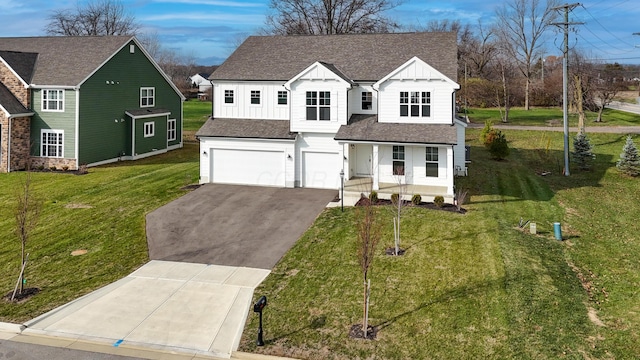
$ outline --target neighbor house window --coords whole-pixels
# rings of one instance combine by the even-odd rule
[[[155,132],[155,123],[153,122],[145,122],[144,125],[144,137],[153,137]]]
[[[371,110],[372,108],[372,92],[363,92],[362,95],[362,110]]]
[[[155,88],[151,87],[143,87],[141,88],[140,89],[140,107],[151,107],[155,106]]]
[[[438,177],[438,147],[426,147],[426,177]]]
[[[315,91],[306,91],[306,120],[317,120],[326,121],[330,120],[330,92],[322,91],[317,92]]]
[[[52,157],[63,158],[63,144],[64,130],[41,130],[41,157]]]
[[[288,101],[288,95],[287,91],[278,91],[278,97],[277,101],[278,105],[287,105]]]
[[[224,103],[227,104],[233,104],[234,102],[234,90],[225,90],[224,93]]]
[[[250,96],[250,103],[253,104],[260,104],[260,91],[258,90],[252,90]]]
[[[42,111],[64,111],[64,90],[42,90]]]
[[[430,117],[431,115],[430,109],[431,101],[431,92],[400,92],[400,117]]]
[[[393,175],[405,175],[405,150],[404,146],[393,146]]]
[[[168,141],[172,141],[176,140],[177,136],[176,123],[176,119],[169,119],[167,125],[167,139]]]

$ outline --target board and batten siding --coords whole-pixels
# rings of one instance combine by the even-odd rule
[[[76,133],[75,129],[76,99],[76,91],[72,89],[64,89],[64,111],[60,112],[56,111],[42,111],[42,89],[34,89],[32,95],[32,108],[35,113],[32,118],[31,123],[31,139],[33,140],[32,155],[37,156],[41,155],[41,129],[64,130],[63,143],[64,158],[71,159],[75,159],[75,149]]]
[[[285,120],[289,120],[289,105],[291,100],[289,92],[287,90],[287,105],[278,105],[278,91],[286,91],[281,80],[280,82],[264,82],[214,83],[214,118],[264,119]],[[260,91],[260,104],[251,104],[251,91]],[[234,99],[233,103],[225,103],[225,90],[232,90],[234,93]]]
[[[176,119],[176,140],[168,143],[168,146],[179,146],[182,142],[182,99],[137,45],[133,41],[124,47],[82,84],[80,89],[79,162],[89,164],[116,159],[121,156],[132,156],[132,121],[124,112],[140,108],[140,87],[155,87],[155,106],[148,109],[165,109],[170,111],[169,118]],[[162,127],[156,127],[155,136],[164,139],[163,150],[167,147],[166,121]],[[134,52],[130,53],[130,45],[134,45]]]
[[[328,133],[335,134],[341,126],[347,124],[347,108],[348,100],[347,87],[342,83],[336,80],[329,79],[323,80],[307,80],[299,81],[293,84],[291,94],[292,99],[291,108],[291,131],[296,132]],[[330,92],[330,121],[310,120],[306,120],[306,91],[326,91]]]
[[[371,83],[366,84],[360,83],[358,87],[354,87],[353,89],[348,92],[349,96],[349,102],[347,118],[350,118],[352,114],[376,114],[377,110],[378,92],[373,89]],[[372,108],[368,110],[362,108],[362,94],[365,92],[372,92]]]
[[[337,168],[342,168],[343,161],[342,160],[344,155],[343,148],[334,138],[334,134],[316,133],[303,133],[298,136],[296,143],[296,156],[295,179],[295,183],[297,187],[302,186],[304,166],[303,162],[305,159],[304,153],[308,152],[332,154],[335,158]]]

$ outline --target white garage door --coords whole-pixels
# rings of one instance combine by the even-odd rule
[[[303,187],[318,188],[339,189],[340,185],[340,168],[339,153],[303,152]]]
[[[272,186],[285,186],[285,161],[284,152],[280,151],[261,151],[247,150],[225,149],[211,149],[211,178],[212,182],[221,183]]]

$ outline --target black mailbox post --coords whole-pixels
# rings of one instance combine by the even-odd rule
[[[256,345],[259,346],[264,346],[263,336],[262,317],[262,313],[263,309],[267,306],[267,300],[266,296],[262,296],[254,305],[254,312],[259,313],[259,324],[258,335]]]

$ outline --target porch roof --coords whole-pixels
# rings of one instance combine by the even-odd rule
[[[455,145],[457,142],[457,135],[456,126],[448,124],[417,124],[395,123],[379,123],[377,115],[353,114],[349,120],[347,125],[342,125],[334,138],[335,140],[348,142],[351,141],[366,142],[397,143],[434,144],[440,144]]]
[[[297,134],[290,132],[289,120],[274,120],[252,119],[209,118],[201,128],[196,133],[196,137],[217,137],[240,138],[273,139],[292,140],[296,139]]]
[[[126,114],[132,118],[139,119],[137,118],[153,117],[165,115],[170,115],[171,111],[167,109],[159,108],[139,108],[137,109],[130,109],[125,111]]]

